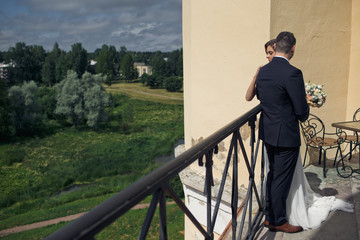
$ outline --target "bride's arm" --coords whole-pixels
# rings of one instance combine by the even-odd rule
[[[255,75],[254,76],[252,81],[249,86],[245,97],[246,101],[251,101],[254,97],[256,93],[256,79],[259,71],[262,66],[259,66],[257,70]]]

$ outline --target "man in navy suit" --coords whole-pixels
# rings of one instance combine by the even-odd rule
[[[289,32],[281,32],[276,39],[276,54],[272,61],[260,69],[256,81],[257,95],[261,103],[263,111],[260,117],[259,136],[265,144],[268,155],[270,168],[267,179],[266,205],[265,214],[266,215],[265,224],[271,231],[280,231],[292,233],[302,231],[302,227],[289,225],[286,215],[286,201],[290,188],[295,168],[299,153],[299,148],[301,143],[298,120],[304,121],[308,118],[309,112],[309,108],[307,103],[302,71],[293,66],[288,62],[294,55],[296,40],[293,34]]]

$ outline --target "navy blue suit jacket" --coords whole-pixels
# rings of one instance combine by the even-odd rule
[[[309,112],[309,107],[307,103],[303,77],[301,71],[292,65],[285,59],[278,57],[274,57],[272,61],[260,69],[256,80],[257,96],[261,103],[263,111],[260,117],[259,136],[264,142],[276,147],[297,147],[301,145],[299,126],[298,120],[304,121],[308,118]]]

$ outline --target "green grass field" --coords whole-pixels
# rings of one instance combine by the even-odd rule
[[[130,210],[101,232],[95,236],[97,240],[122,240],[137,239],[138,236],[146,214],[146,209]],[[176,205],[167,206],[167,221],[168,239],[184,239],[184,214]],[[43,228],[30,230],[6,236],[0,239],[7,240],[35,240],[42,239],[54,232],[67,225],[69,223],[59,223],[59,224],[48,226]],[[147,239],[159,239],[159,214],[157,209],[153,221],[148,233]]]
[[[108,92],[125,94],[129,96],[134,99],[139,99],[141,100],[157,102],[171,104],[183,104],[183,92],[169,92],[164,89],[153,89],[146,87],[144,87],[142,83],[138,82],[134,82],[132,83],[116,83],[109,86],[104,86]]]
[[[182,93],[169,93],[163,94],[159,91],[148,93],[149,89],[138,83],[131,83],[117,86],[122,90],[115,92],[129,95],[117,95],[116,99],[121,103],[113,107],[109,115],[110,121],[95,131],[85,127],[77,129],[69,127],[62,127],[53,121],[51,134],[40,137],[16,139],[9,143],[0,145],[0,193],[0,229],[3,229],[87,211],[114,195],[154,169],[158,167],[154,160],[159,156],[170,154],[174,145],[183,137],[183,110],[182,99]],[[41,239],[64,224],[29,231],[26,235],[30,238],[24,238],[22,233],[10,235],[5,239]],[[103,237],[98,239],[126,239],[120,238]],[[135,91],[124,90],[127,85]],[[125,228],[121,224],[114,229]],[[128,221],[132,221],[131,212]]]

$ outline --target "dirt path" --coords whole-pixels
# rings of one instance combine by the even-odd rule
[[[34,223],[21,226],[18,226],[0,231],[0,237],[2,237],[11,234],[29,230],[43,227],[55,224],[62,222],[72,221],[87,213],[88,212],[82,212],[84,213],[80,213],[76,214],[49,220]],[[138,204],[134,206],[131,210],[139,209],[143,209],[149,207],[150,203],[146,203],[142,204]],[[176,203],[174,202],[167,202],[167,205],[174,204]]]

